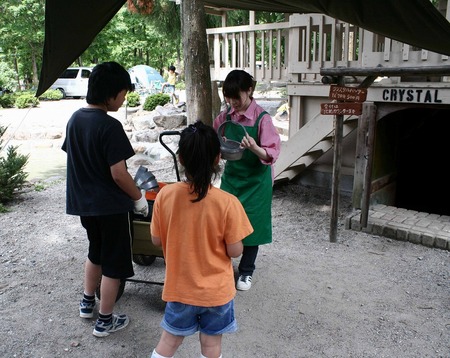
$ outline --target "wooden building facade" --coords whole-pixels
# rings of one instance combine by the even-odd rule
[[[447,184],[450,180],[445,167],[449,152],[446,138],[450,128],[450,64],[447,56],[414,47],[376,34],[321,14],[288,14],[284,23],[256,24],[252,12],[249,25],[207,29],[212,81],[223,81],[230,70],[238,68],[248,71],[259,83],[284,84],[287,90],[289,110],[289,139],[283,143],[281,155],[275,167],[277,183],[287,180],[315,186],[332,187],[335,161],[336,119],[342,120],[342,153],[339,159],[339,191],[352,192],[354,209],[361,209],[367,196],[367,205],[382,204],[450,216],[450,189]],[[368,87],[361,115],[335,115],[321,114],[321,104],[334,102],[330,97],[330,86],[338,82],[343,87]],[[450,10],[445,1],[441,1],[439,11],[450,20]],[[222,14],[225,24],[226,11]]]

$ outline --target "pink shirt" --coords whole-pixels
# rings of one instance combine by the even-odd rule
[[[272,121],[272,117],[268,114],[265,114],[260,121],[258,131],[258,137],[260,142],[260,146],[264,149],[270,158],[268,161],[260,160],[264,165],[273,165],[279,157],[281,146],[281,141],[280,136]],[[238,122],[244,126],[254,126],[258,117],[264,109],[256,103],[255,99],[252,98],[251,103],[243,115],[238,114],[232,107],[228,114],[230,115],[232,120]],[[215,119],[213,125],[216,131],[221,124],[226,120],[227,114],[227,110],[220,113]],[[273,166],[272,168],[272,180],[273,178]]]

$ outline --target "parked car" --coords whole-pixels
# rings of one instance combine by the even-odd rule
[[[68,97],[79,98],[86,97],[87,93],[88,85],[88,80],[93,68],[88,67],[71,67],[66,69],[50,88],[57,90],[61,92],[64,98]]]

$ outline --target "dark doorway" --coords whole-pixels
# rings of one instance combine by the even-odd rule
[[[450,182],[449,165],[450,143],[449,137],[450,131],[450,109],[438,109],[416,108],[396,112],[392,114],[397,122],[398,138],[396,161],[398,172],[395,206],[412,210],[443,215],[450,215]]]

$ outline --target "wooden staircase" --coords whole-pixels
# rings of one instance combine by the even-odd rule
[[[309,121],[296,133],[287,141],[282,142],[280,155],[274,166],[275,183],[292,180],[333,147],[334,133],[334,116],[317,114],[313,119]],[[344,118],[343,135],[344,138],[357,127],[357,117]]]

